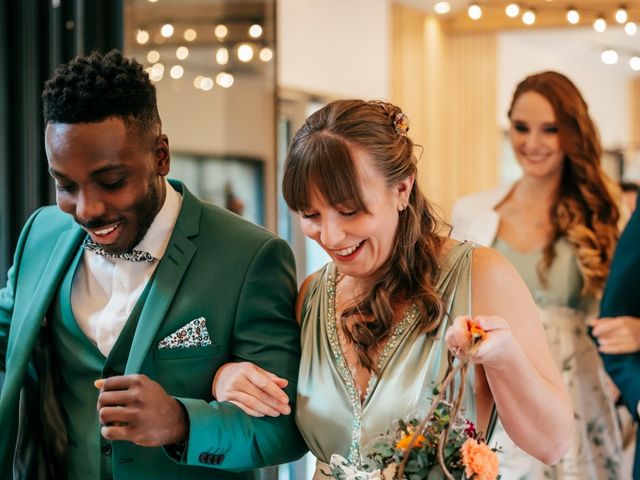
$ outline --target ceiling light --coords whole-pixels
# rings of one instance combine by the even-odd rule
[[[578,11],[573,8],[570,8],[567,12],[566,18],[569,23],[574,25],[579,23],[580,19],[580,15],[579,15]]]
[[[594,25],[595,32],[602,33],[606,30],[607,25],[605,19],[601,16],[600,16],[595,20]]]
[[[220,24],[215,27],[214,32],[215,36],[219,39],[221,39],[225,38],[228,34],[228,29],[226,25]]]
[[[151,68],[149,75],[150,80],[154,82],[158,82],[158,81],[162,80],[164,72],[164,66],[160,63],[155,63]]]
[[[433,8],[435,13],[442,15],[443,14],[449,13],[451,9],[450,3],[447,1],[440,1],[435,4]]]
[[[216,52],[216,62],[220,65],[225,65],[228,63],[229,59],[229,53],[227,48],[223,47],[220,47]]]
[[[518,5],[514,3],[511,3],[506,7],[505,12],[508,17],[513,18],[517,17],[520,13],[520,9]]]
[[[234,77],[230,74],[225,72],[220,72],[216,77],[216,83],[220,86],[224,88],[229,88],[233,85],[234,81]]]
[[[150,50],[147,54],[147,61],[150,63],[154,63],[158,62],[160,58],[160,53],[156,50]]]
[[[265,47],[260,50],[259,57],[261,61],[265,62],[269,62],[273,57],[273,52],[269,47]]]
[[[468,8],[467,13],[468,11],[468,15],[471,19],[476,20],[480,19],[482,15],[482,10],[480,6],[476,3],[472,3]]]
[[[536,20],[536,15],[534,11],[530,9],[526,11],[525,11],[522,16],[522,20],[524,24],[529,26],[534,24]]]
[[[168,23],[164,24],[161,28],[161,34],[164,38],[168,38],[172,36],[174,32],[174,28],[172,24]]]
[[[197,34],[196,30],[192,28],[189,28],[185,30],[183,35],[185,40],[189,42],[193,41],[197,38]]]
[[[633,36],[637,33],[638,27],[637,29],[637,24],[633,22],[628,22],[625,26],[625,31],[629,36]]]
[[[207,76],[203,77],[200,83],[200,89],[207,91],[211,90],[214,86],[214,82],[212,78]]]
[[[612,65],[617,63],[618,59],[618,54],[615,50],[611,49],[606,49],[608,50],[604,50],[601,54],[601,58],[602,62],[608,65]]]
[[[237,49],[237,55],[238,59],[242,62],[248,62],[252,60],[254,55],[254,50],[251,44],[244,43],[239,45]]]
[[[171,78],[175,79],[179,79],[183,76],[184,72],[184,68],[180,65],[174,65],[170,70],[170,74]]]
[[[189,54],[189,50],[186,46],[181,46],[177,48],[176,52],[176,56],[179,60],[183,60],[187,58]]]
[[[628,14],[625,6],[621,5],[616,11],[615,15],[615,19],[617,23],[622,24],[626,23],[628,19]]]
[[[146,30],[138,29],[136,35],[136,40],[138,44],[146,44],[149,40],[149,34]]]
[[[253,38],[257,38],[261,37],[263,32],[263,28],[258,24],[255,24],[250,27],[248,32],[251,37]]]

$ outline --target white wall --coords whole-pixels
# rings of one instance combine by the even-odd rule
[[[280,87],[337,97],[374,98],[388,98],[390,93],[389,86],[389,45],[390,13],[389,0],[278,0],[277,6],[278,50],[278,74]]]
[[[599,130],[604,148],[613,149],[623,147],[629,142],[629,81],[634,72],[624,65],[607,66],[600,61],[599,49],[593,42],[593,29],[583,30],[571,29],[510,32],[498,34],[498,124],[503,128],[508,128],[507,112],[511,101],[511,97],[517,83],[529,74],[551,69],[567,75],[579,88],[589,106],[591,115]]]

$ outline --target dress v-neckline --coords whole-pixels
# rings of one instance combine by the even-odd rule
[[[379,374],[372,372],[368,382],[364,397],[362,401],[357,386],[356,381],[347,361],[339,339],[335,304],[337,277],[336,266],[332,263],[327,280],[327,335],[334,362],[340,377],[349,397],[352,407],[354,418],[352,434],[352,440],[348,460],[360,463],[360,435],[361,419],[382,374],[389,360],[398,347],[399,340],[409,326],[414,324],[419,315],[419,310],[416,304],[412,303],[406,310],[401,321],[395,325],[390,336],[385,342],[376,363]]]

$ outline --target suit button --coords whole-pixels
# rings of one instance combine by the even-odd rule
[[[218,455],[215,460],[217,460],[213,463],[216,465],[219,465],[224,459],[225,458],[224,455]]]
[[[208,454],[207,454],[203,452],[199,456],[199,461],[202,463],[207,463],[207,460]]]
[[[110,445],[106,444],[108,445],[103,445],[101,448],[101,452],[105,455],[109,456],[112,452],[112,448],[111,445]]]

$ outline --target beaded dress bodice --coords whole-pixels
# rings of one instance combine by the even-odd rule
[[[333,453],[338,453],[357,466],[366,447],[376,436],[382,434],[398,419],[426,412],[430,406],[434,388],[443,380],[449,364],[444,334],[452,319],[459,315],[468,315],[471,311],[470,289],[471,285],[470,270],[473,244],[463,243],[453,247],[443,260],[437,286],[444,300],[446,314],[436,332],[428,335],[420,330],[418,308],[414,305],[409,306],[382,347],[377,363],[378,374],[372,374],[362,399],[357,388],[351,371],[344,357],[338,333],[335,308],[336,266],[331,262],[318,271],[308,287],[302,310],[302,355],[299,373],[296,418],[300,430],[313,454],[322,462],[328,462]],[[476,415],[473,394],[465,395],[465,415],[474,421]],[[467,378],[467,392],[472,392],[473,375],[471,371]]]

